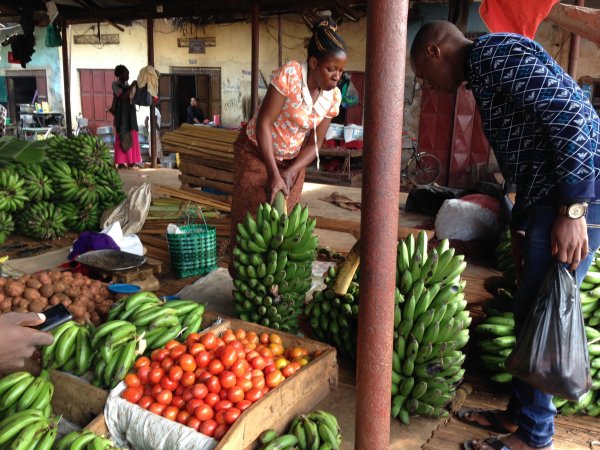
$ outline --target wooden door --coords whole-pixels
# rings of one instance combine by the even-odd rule
[[[216,72],[210,75],[210,96],[209,100],[210,108],[209,108],[211,116],[209,116],[209,119],[212,120],[214,115],[221,115],[221,80],[220,71]]]
[[[161,75],[159,79],[159,101],[158,106],[161,116],[161,121],[160,125],[161,129],[173,130],[172,100],[172,76],[168,74],[164,75]]]
[[[112,83],[115,79],[113,70],[101,69],[79,69],[82,112],[82,116],[88,119],[88,126],[94,134],[98,127],[112,126],[113,121],[113,117],[108,111],[112,103]]]
[[[210,77],[205,74],[198,74],[195,78],[196,92],[196,96],[198,103],[198,107],[204,112],[205,118],[212,119],[212,113],[210,109]]]

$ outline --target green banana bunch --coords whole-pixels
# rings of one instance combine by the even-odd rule
[[[12,417],[23,411],[29,411],[34,410],[39,413],[40,417],[49,418],[52,411],[51,406],[51,402],[54,391],[54,387],[50,380],[48,371],[44,370],[36,377],[27,372],[16,372],[0,379],[0,418],[4,419]]]
[[[25,180],[20,177],[13,165],[4,166],[0,171],[0,211],[13,212],[23,209],[24,205],[29,199],[26,194],[25,187],[24,188]]]
[[[318,410],[297,417],[293,420],[286,434],[278,436],[276,431],[271,429],[263,431],[258,439],[261,445],[260,449],[265,450],[279,450],[288,449],[311,450],[339,450],[342,440],[341,431],[338,424],[337,418],[333,415],[324,411]]]
[[[13,232],[14,228],[14,224],[13,220],[11,216],[8,212],[4,211],[0,211],[0,244],[4,243],[9,235]]]
[[[42,348],[42,361],[43,367],[50,369],[58,369],[81,376],[88,372],[91,367],[93,358],[91,342],[91,336],[94,328],[90,325],[81,325],[73,321],[70,321],[52,330],[54,341],[52,345]]]
[[[256,216],[247,215],[244,221],[237,225],[238,232],[236,247],[233,252],[234,284],[234,307],[239,318],[284,331],[296,331],[298,327],[298,317],[304,305],[305,296],[312,284],[312,264],[316,257],[318,238],[313,232],[317,221],[308,217],[308,208],[297,204],[288,216],[285,198],[281,192],[277,194],[273,206],[267,203],[259,205]]]
[[[63,236],[67,230],[64,223],[64,217],[60,207],[45,201],[34,203],[29,203],[17,217],[17,223],[20,233],[26,236],[42,240],[59,238]]]
[[[64,202],[61,207],[65,220],[65,226],[72,231],[82,232],[86,230],[98,230],[100,226],[101,213],[96,204],[81,208],[74,203]]]
[[[51,450],[57,437],[59,416],[47,417],[35,409],[26,409],[11,415],[0,422],[0,447],[15,450],[28,450],[32,449]]]
[[[55,449],[56,450],[120,450],[111,440],[96,434],[90,431],[83,430],[81,431],[74,431],[66,435],[60,440],[59,440]]]
[[[476,327],[476,333],[482,336],[478,343],[480,350],[479,356],[482,368],[492,374],[491,379],[499,383],[508,383],[512,381],[512,375],[505,370],[505,363],[508,356],[514,348],[517,339],[515,333],[514,313],[510,312],[496,312],[493,314],[488,314],[481,324]]]
[[[505,279],[510,282],[512,287],[515,287],[514,282],[516,275],[516,270],[512,254],[511,245],[511,237],[510,230],[506,230],[500,237],[500,241],[495,250],[495,255],[497,263],[497,268],[502,272]]]
[[[50,200],[54,192],[52,185],[52,181],[48,175],[44,174],[41,165],[33,164],[19,164],[15,166],[19,175],[24,181],[24,188],[26,196],[32,201]]]

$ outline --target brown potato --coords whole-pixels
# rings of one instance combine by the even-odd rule
[[[65,292],[68,287],[67,283],[66,283],[63,281],[56,281],[54,284],[54,292],[57,293],[61,293]]]
[[[0,287],[4,286],[7,280],[7,278],[5,277],[0,277]]]
[[[79,287],[71,286],[65,290],[65,294],[74,300],[75,299],[80,295],[80,289]]]
[[[42,283],[38,280],[34,278],[32,278],[26,281],[26,285],[28,288],[32,288],[38,290],[42,287]]]
[[[55,293],[54,286],[52,283],[45,283],[47,284],[43,284],[39,291],[41,296],[49,298]]]
[[[62,305],[66,307],[71,306],[69,305],[73,304],[73,303],[71,299],[67,297],[67,298],[61,301]]]
[[[26,313],[29,312],[27,308],[20,307],[16,307],[18,308],[14,309],[14,312],[22,313]]]
[[[50,305],[54,306],[60,303],[60,298],[56,295],[54,295],[50,297],[49,302]]]
[[[31,288],[26,288],[23,295],[25,298],[31,301],[38,299],[41,297],[39,290]]]
[[[9,312],[12,308],[12,302],[8,299],[4,299],[0,304],[0,311],[4,313],[5,312]]]
[[[22,297],[12,297],[11,304],[12,302],[13,308],[15,308],[19,305],[18,304],[22,299]]]
[[[24,308],[28,308],[30,304],[30,301],[24,298],[20,298],[22,299],[18,302],[17,306],[20,307]]]
[[[5,291],[8,295],[14,297],[18,297],[22,295],[25,289],[25,288],[24,284],[23,284],[18,281],[14,279],[9,279],[6,284]]]
[[[51,284],[53,280],[50,277],[48,272],[41,272],[39,273],[38,274],[38,279],[43,285],[46,284]]]
[[[49,276],[52,281],[57,281],[63,278],[61,272],[56,271],[52,271],[48,273]]]
[[[32,312],[36,312],[36,313],[40,312],[44,310],[48,302],[44,302],[41,298],[31,302],[29,306],[29,310]]]

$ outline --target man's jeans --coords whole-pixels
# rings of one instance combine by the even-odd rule
[[[557,214],[557,206],[535,206],[530,209],[523,252],[524,258],[524,264],[520,284],[517,291],[515,306],[515,317],[517,329],[525,320],[549,269],[556,259],[551,255],[550,240],[550,233]],[[544,393],[519,380],[515,380],[513,384],[513,397],[510,402],[508,410],[514,418],[519,427],[516,435],[529,446],[535,448],[543,448],[551,445],[554,432],[554,417],[557,411],[552,402],[552,396]],[[600,246],[600,200],[589,204],[587,217],[589,254],[585,260],[580,263],[576,273],[577,282],[579,286],[594,259],[595,250]]]

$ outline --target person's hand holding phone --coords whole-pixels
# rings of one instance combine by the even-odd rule
[[[0,352],[0,372],[5,373],[15,371],[24,367],[25,360],[31,357],[36,350],[38,346],[44,346],[51,345],[55,339],[51,334],[33,329],[32,327],[42,324],[46,319],[43,314],[31,313],[17,313],[11,312],[0,315]]]

